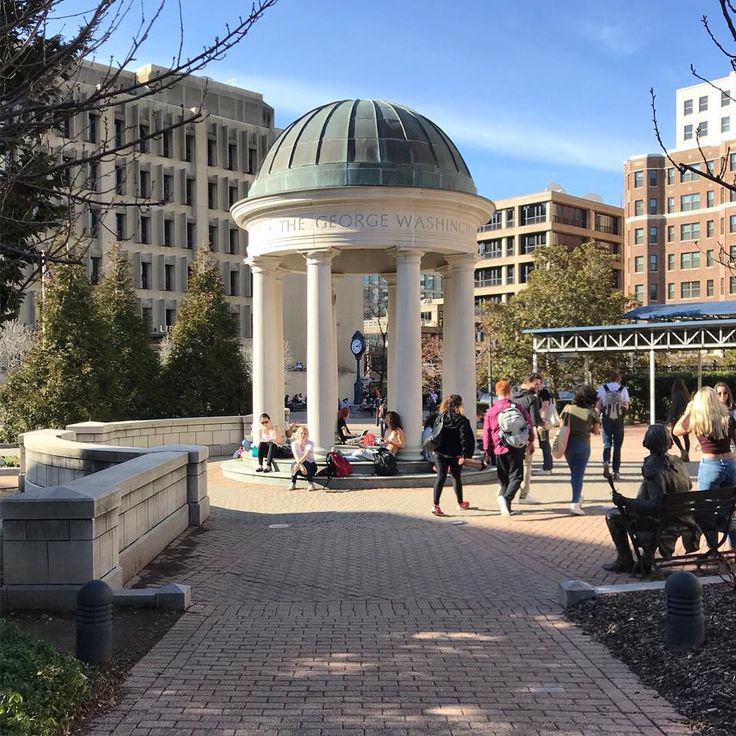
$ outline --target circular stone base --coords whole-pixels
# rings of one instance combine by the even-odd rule
[[[432,488],[436,476],[427,461],[409,462],[398,462],[399,474],[395,476],[373,476],[373,463],[366,461],[351,461],[353,475],[343,478],[333,478],[328,481],[327,477],[316,476],[314,481],[317,488],[325,487],[329,490],[384,488]],[[273,464],[274,470],[269,473],[256,472],[257,462],[252,458],[225,461],[221,466],[224,477],[241,482],[263,485],[273,485],[286,487],[290,481],[291,460],[276,460]],[[463,472],[463,485],[495,484],[497,476],[495,467],[490,466],[482,471],[469,469]],[[297,481],[298,487],[305,487],[306,479],[300,477]]]

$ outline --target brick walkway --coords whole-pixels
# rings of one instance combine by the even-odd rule
[[[622,579],[599,570],[612,553],[602,516],[610,490],[602,478],[598,440],[584,490],[589,515],[575,518],[565,514],[571,491],[562,467],[551,477],[535,478],[533,493],[545,503],[503,520],[497,513],[494,488],[475,488],[468,495],[473,508],[441,520],[430,516],[430,490],[295,492],[224,481],[215,464],[211,468],[212,517],[204,528],[186,535],[140,576],[145,584],[174,581],[193,585],[194,606],[129,675],[120,706],[91,724],[85,733],[97,736],[217,735],[402,736],[476,734],[520,736],[618,734],[689,734],[672,708],[599,646],[566,622],[556,602],[557,581],[575,576],[597,583]],[[642,429],[628,430],[625,477],[619,488],[628,495],[636,491]],[[448,512],[455,507],[450,487],[442,498]]]

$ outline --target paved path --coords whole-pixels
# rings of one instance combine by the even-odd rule
[[[204,528],[186,535],[140,576],[144,583],[181,582],[193,585],[194,606],[131,672],[119,707],[92,723],[85,733],[100,736],[216,735],[221,736],[413,736],[473,734],[523,736],[617,734],[624,736],[689,733],[673,709],[598,645],[564,620],[556,601],[557,581],[572,577],[607,583],[622,578],[600,572],[600,564],[612,556],[602,515],[609,492],[600,474],[599,450],[595,449],[584,492],[589,513],[585,518],[566,515],[570,490],[562,469],[535,482],[534,494],[547,502],[505,520],[498,515],[493,488],[473,488],[468,496],[473,508],[442,520],[430,516],[431,491],[407,489],[308,493],[224,481],[215,464],[211,469],[212,517]],[[623,493],[634,493],[642,451],[640,429],[628,433]],[[442,498],[447,511],[455,507],[449,487]]]

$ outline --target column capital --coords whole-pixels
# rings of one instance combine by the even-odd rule
[[[415,265],[420,266],[422,257],[424,252],[413,249],[399,249],[401,248],[395,250],[395,262],[410,265],[417,264]]]
[[[315,265],[331,265],[333,259],[336,253],[331,249],[321,249],[319,250],[311,250],[304,253],[308,265],[312,264]]]
[[[243,262],[255,273],[263,273],[275,271],[281,266],[278,260],[270,257],[256,256],[243,258]]]
[[[459,254],[446,257],[447,264],[447,268],[451,270],[467,268],[474,268],[478,260],[477,256],[473,254]]]

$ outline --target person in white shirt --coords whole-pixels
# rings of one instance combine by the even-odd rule
[[[628,391],[621,381],[621,374],[615,370],[608,373],[608,381],[600,386],[597,392],[598,398],[597,407],[601,415],[601,420],[603,444],[603,475],[607,478],[612,468],[614,480],[619,480],[619,475],[621,459],[621,449],[624,437],[624,416],[630,405],[630,399]]]
[[[309,433],[306,425],[300,425],[296,431],[294,441],[290,444],[295,461],[292,467],[291,483],[286,490],[296,490],[296,480],[299,475],[307,478],[308,483],[307,490],[311,491],[315,490],[313,479],[317,470],[317,466],[314,456],[314,443],[309,440]]]
[[[259,424],[259,428],[254,431],[253,443],[258,446],[258,466],[255,472],[271,472],[273,459],[276,455],[279,443],[279,435],[278,431],[272,424],[270,416],[264,412],[260,417]]]

